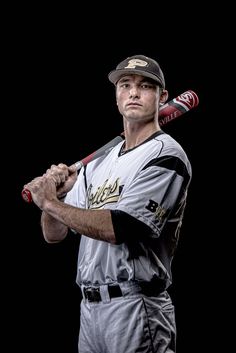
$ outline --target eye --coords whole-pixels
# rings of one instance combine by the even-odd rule
[[[142,90],[143,89],[152,89],[154,86],[152,84],[144,83],[141,85]]]
[[[128,88],[129,86],[129,84],[127,83],[124,83],[120,84],[120,87],[123,88]]]

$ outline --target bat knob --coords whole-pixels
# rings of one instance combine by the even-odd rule
[[[22,194],[21,192],[22,197],[24,200],[25,201],[29,203],[32,202],[32,197],[30,191],[26,189],[23,189]]]

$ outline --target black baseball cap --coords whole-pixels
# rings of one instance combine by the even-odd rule
[[[127,58],[117,65],[116,69],[109,73],[108,77],[111,82],[116,85],[116,84],[122,76],[131,74],[135,74],[150,78],[155,81],[163,88],[165,88],[165,81],[164,76],[159,64],[153,59],[143,55],[135,55]]]

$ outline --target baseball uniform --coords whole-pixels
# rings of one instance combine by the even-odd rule
[[[78,178],[73,188],[67,195],[65,202],[80,208],[93,209],[110,209],[111,213],[117,244],[97,240],[81,235],[77,273],[77,282],[81,289],[84,297],[81,304],[80,353],[106,352],[116,353],[153,352],[163,352],[175,352],[175,323],[174,310],[171,299],[166,290],[172,282],[171,263],[177,243],[185,206],[188,188],[191,178],[191,165],[182,147],[169,134],[159,131],[134,148],[124,152],[122,150],[124,142],[120,142],[105,156],[93,161],[80,171]]]

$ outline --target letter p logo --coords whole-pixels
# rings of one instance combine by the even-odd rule
[[[136,66],[144,67],[148,65],[148,63],[147,62],[140,59],[131,59],[133,60],[129,60],[128,65],[124,68],[136,68]]]

